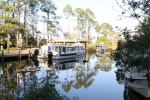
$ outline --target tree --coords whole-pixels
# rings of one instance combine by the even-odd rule
[[[138,20],[140,24],[136,29],[136,34],[132,35],[132,31],[127,28],[125,28],[122,30],[122,34],[124,37],[123,39],[118,42],[118,46],[116,50],[112,52],[111,57],[116,61],[116,65],[127,68],[137,67],[139,69],[147,69],[148,73],[149,72],[150,60],[150,49],[149,51],[150,46],[149,41],[150,43],[150,19],[149,14],[150,6],[149,8],[150,1],[148,0],[139,1],[141,0],[134,1],[132,0],[123,0],[123,2],[124,4],[129,6],[128,9],[128,10],[123,9],[125,10],[122,13],[124,16],[126,13],[129,14],[131,15],[129,16]],[[126,12],[130,11],[130,13],[128,13]]]
[[[91,39],[90,38],[90,31],[92,26],[95,26],[95,22],[96,24],[95,20],[95,16],[93,12],[88,8],[85,10],[86,15],[87,25],[87,40]]]
[[[8,2],[0,1],[0,28],[1,42],[5,47],[6,45],[5,39],[6,40],[7,38],[7,49],[9,53],[9,38],[6,36],[9,36],[10,33],[12,37],[13,35],[14,33],[15,35],[15,30],[14,32],[15,28],[15,24],[17,23],[17,19],[16,18],[15,19],[13,15],[14,7],[8,4],[10,3],[7,1]]]
[[[98,39],[96,42],[96,44],[103,44],[107,47],[110,47],[111,43],[109,39],[105,36],[103,36],[99,38]]]
[[[77,26],[74,28],[79,31],[78,35],[78,39],[82,39],[80,38],[83,37],[83,34],[86,28],[86,18],[85,11],[84,10],[80,8],[76,8],[75,11],[77,19],[76,18],[77,22]]]
[[[35,34],[34,34],[36,30],[38,19],[39,16],[37,15],[39,10],[39,4],[40,6],[39,1],[40,0],[31,0],[33,1],[29,1],[28,8],[29,6],[28,15],[29,15],[28,18],[31,23],[30,24],[32,30],[32,34],[34,38]]]
[[[40,8],[42,12],[46,13],[47,17],[47,37],[49,41],[49,35],[48,31],[51,29],[52,21],[50,21],[50,17],[51,19],[50,15],[56,15],[55,12],[56,8],[57,9],[54,3],[54,2],[51,1],[53,0],[41,0],[41,4],[42,2],[41,7],[42,8]],[[52,33],[51,35],[51,40],[52,38]],[[47,40],[47,42],[48,42],[48,41]]]
[[[63,12],[68,20],[68,35],[68,37],[70,32],[69,29],[70,31],[70,26],[69,25],[70,25],[69,21],[70,17],[75,15],[73,11],[71,6],[70,5],[69,3],[67,6],[66,4],[66,6],[63,10]]]

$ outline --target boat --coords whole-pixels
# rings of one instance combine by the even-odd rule
[[[145,97],[136,92],[129,88],[124,87],[123,95],[124,99],[125,100],[150,100]]]
[[[59,45],[43,45],[42,47],[41,45],[41,49],[40,47],[38,58],[47,59],[49,58],[48,54],[51,53],[53,54],[51,55],[53,60],[54,59],[66,59],[75,57],[77,53],[75,50],[75,47],[73,46]]]
[[[105,48],[104,44],[98,44],[98,46],[97,44],[95,48],[96,52],[98,52],[104,53],[105,52]]]
[[[145,97],[148,98],[150,97],[150,81],[149,76],[150,74],[145,70],[138,70],[138,72],[136,68],[130,68],[129,70],[125,72],[125,81],[126,87],[129,87],[136,92]]]
[[[81,56],[83,56],[85,53],[85,51],[82,44],[78,43],[74,43],[76,44],[71,45],[75,47],[75,50],[77,54],[76,53],[76,57]]]
[[[102,58],[104,57],[104,52],[100,52],[96,51],[95,55],[97,56],[95,57]]]

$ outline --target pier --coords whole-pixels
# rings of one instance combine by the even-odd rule
[[[9,51],[9,52],[1,50],[0,57],[1,58],[0,62],[9,60],[13,60],[25,58],[30,58],[30,55],[33,54],[35,49],[37,49],[37,47],[33,47],[35,48],[18,48],[18,50]]]

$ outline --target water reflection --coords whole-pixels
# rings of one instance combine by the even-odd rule
[[[118,69],[115,71],[116,75],[116,80],[118,83],[119,84],[124,84],[124,77],[123,70],[122,69]]]
[[[77,58],[60,60],[53,60],[52,62],[47,60],[41,59],[31,59],[21,60],[10,62],[6,62],[1,64],[0,67],[0,99],[5,100],[15,100],[20,99],[33,100],[37,98],[37,97],[41,99],[46,97],[49,98],[54,97],[54,99],[64,99],[68,98],[68,97],[62,94],[55,88],[57,85],[61,85],[61,88],[67,93],[69,93],[72,88],[74,89],[89,88],[93,83],[95,81],[94,76],[95,76],[101,71],[107,72],[111,71],[112,67],[111,66],[114,62],[110,59],[109,58],[109,53],[105,53],[104,55],[103,53],[103,57],[97,57],[97,54],[86,54],[85,56]],[[77,99],[79,98],[75,97],[73,97]]]

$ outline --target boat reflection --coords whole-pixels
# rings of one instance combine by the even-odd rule
[[[83,63],[84,57],[82,56],[80,57],[72,58],[68,59],[54,60],[53,59],[53,63],[56,69],[60,70],[64,70],[76,67],[77,62],[78,63],[82,63],[81,62]]]
[[[107,72],[111,71],[112,67],[111,66],[113,62],[114,64],[114,61],[109,58],[110,53],[109,55],[109,53],[102,52],[98,51],[100,52],[96,52],[94,56],[93,55],[93,59],[96,59],[95,62],[96,60],[95,65],[95,69],[101,69],[101,71],[106,71]]]
[[[95,53],[96,57],[101,58],[105,57],[104,56],[104,53],[106,52],[102,52],[98,51]]]
[[[147,98],[141,95],[130,88],[125,87],[123,94],[124,100],[150,100],[150,98]]]

